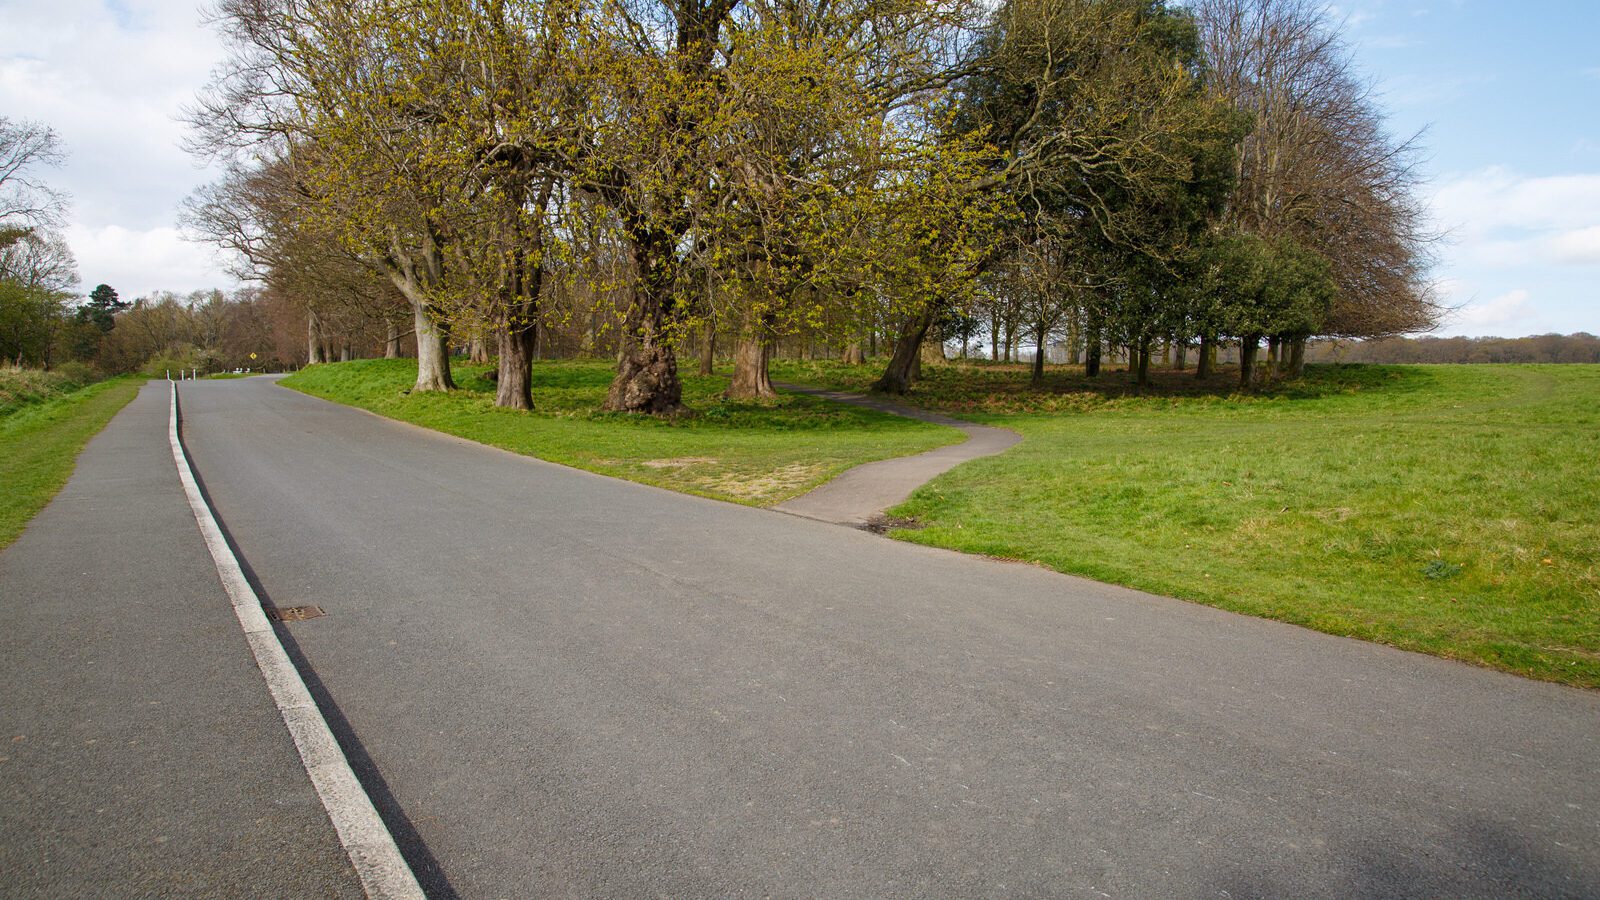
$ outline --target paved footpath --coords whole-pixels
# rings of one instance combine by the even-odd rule
[[[880,520],[884,511],[905,501],[916,489],[933,478],[966,461],[1000,453],[1022,440],[1012,431],[968,422],[903,405],[880,397],[779,383],[782,389],[957,428],[968,436],[962,443],[941,447],[916,455],[876,461],[857,466],[809,492],[773,507],[780,511],[825,522],[860,527]]]
[[[1600,882],[1600,696],[1063,576],[883,539],[860,531],[603,478],[455,440],[247,379],[184,384],[185,442],[218,513],[265,598],[278,606],[321,605],[329,615],[287,626],[292,644],[418,876],[434,896],[1597,897]],[[292,750],[264,696],[246,697],[253,671],[217,586],[203,582],[204,549],[173,538],[83,555],[80,567],[0,556],[0,592],[8,609],[21,571],[51,593],[52,630],[8,611],[4,660],[37,723],[67,753],[74,719],[53,709],[167,686],[165,720],[119,722],[117,738],[162,744],[203,798],[233,779],[263,779],[287,805],[260,833],[304,835],[294,854],[275,853],[294,877],[334,877],[310,788],[294,789]],[[107,840],[137,850],[194,816],[185,838],[250,831],[263,813],[248,787],[230,804],[174,802],[164,756],[98,761],[84,751],[77,766],[2,763],[7,874],[25,854],[64,881]],[[127,677],[62,681],[74,669],[30,660],[84,652],[113,628],[140,628]],[[159,830],[123,812],[117,829],[96,825],[89,804],[118,790],[139,791]],[[114,423],[125,434],[164,427],[162,415],[141,400]],[[190,735],[210,726],[251,759],[243,769]],[[186,639],[174,608],[216,626],[208,641]],[[51,508],[110,495],[116,486],[88,481]],[[158,523],[167,505],[152,469],[143,499]],[[135,861],[97,883],[140,884]],[[85,797],[53,815],[55,796]]]
[[[85,450],[67,487],[0,556],[0,661],[5,686],[0,704],[0,896],[134,897],[178,894],[233,897],[360,896],[359,886],[255,663],[182,492],[167,438],[169,386],[163,381],[150,383]]]

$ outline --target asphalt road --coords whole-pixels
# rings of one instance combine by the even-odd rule
[[[260,675],[183,494],[167,440],[169,387],[153,382],[88,445],[68,486],[0,556],[0,872],[0,897],[114,897],[193,896],[360,897],[359,884]]]
[[[373,417],[251,379],[183,384],[184,439],[219,516],[266,599],[279,606],[322,605],[329,615],[286,627],[308,677],[425,887],[464,896],[998,896],[1109,897],[1600,896],[1600,696],[1008,564],[893,542],[853,529],[656,490],[541,463]],[[62,587],[59,606],[93,617],[103,600]],[[119,616],[170,613],[162,594]],[[112,427],[154,414],[137,402]],[[242,640],[216,642],[249,666]],[[144,566],[180,575],[158,552]]]

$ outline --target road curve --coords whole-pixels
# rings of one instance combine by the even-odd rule
[[[918,487],[963,462],[1003,452],[1022,440],[1015,432],[956,419],[871,396],[776,382],[779,388],[956,428],[967,435],[966,441],[909,456],[877,461],[857,466],[807,493],[772,507],[779,511],[816,520],[859,527],[879,520],[884,511],[905,501]]]
[[[1581,897],[1600,893],[1600,696],[1046,572],[877,538],[863,532],[581,473],[418,429],[251,380],[184,383],[185,443],[219,517],[265,598],[278,606],[322,605],[329,615],[287,626],[294,650],[423,883],[435,896],[1346,896]]]

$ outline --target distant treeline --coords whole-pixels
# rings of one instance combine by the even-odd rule
[[[1317,341],[1307,349],[1307,360],[1319,362],[1412,363],[1581,363],[1600,364],[1600,337],[1581,332],[1568,335],[1548,334],[1516,338],[1486,337],[1449,337],[1392,338],[1362,341]]]

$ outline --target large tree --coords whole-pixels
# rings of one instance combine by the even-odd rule
[[[1325,315],[1314,323],[1296,320],[1294,330],[1272,336],[1292,341],[1298,359],[1305,339],[1313,334],[1370,337],[1431,329],[1439,313],[1425,278],[1432,239],[1418,198],[1417,141],[1391,139],[1367,83],[1355,71],[1339,30],[1316,0],[1195,0],[1194,7],[1208,64],[1208,84],[1218,96],[1250,119],[1251,128],[1239,138],[1236,180],[1221,226],[1226,231],[1251,235],[1280,250],[1279,260],[1307,251],[1324,260],[1337,290]]]

